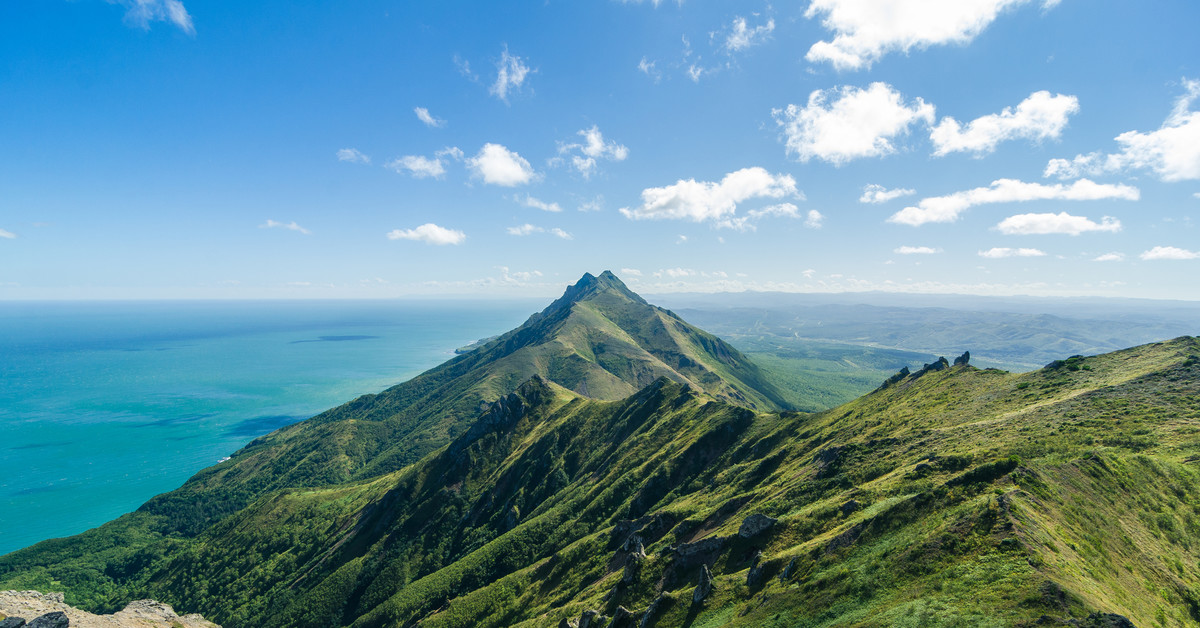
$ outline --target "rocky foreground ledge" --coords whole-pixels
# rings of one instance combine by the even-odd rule
[[[97,615],[76,609],[65,604],[63,593],[42,594],[34,591],[0,591],[0,628],[221,628],[197,614],[178,616],[170,606],[153,600],[138,600],[132,602],[119,612],[108,615]]]

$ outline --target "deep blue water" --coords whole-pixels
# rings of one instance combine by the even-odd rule
[[[534,301],[299,301],[295,302],[136,302],[0,303],[0,555],[45,539],[78,533],[133,510],[151,496],[177,487],[195,472],[224,458],[256,437],[366,393],[377,392],[451,358],[455,348],[515,327],[542,305]]]

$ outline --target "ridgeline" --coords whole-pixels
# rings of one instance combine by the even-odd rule
[[[787,411],[786,397],[756,365],[732,347],[640,298],[609,272],[584,278],[527,323],[411,380],[258,439],[232,457],[130,514],[81,535],[45,542],[0,558],[0,588],[66,592],[68,602],[94,612],[112,612],[134,599],[153,597],[229,626],[835,626],[1196,625],[1200,615],[1200,340],[1185,337],[1093,357],[1076,356],[1023,375],[972,367],[967,356],[899,374],[865,397],[820,414]]]

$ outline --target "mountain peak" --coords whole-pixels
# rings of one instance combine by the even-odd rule
[[[560,307],[568,307],[578,302],[591,299],[601,295],[615,295],[636,303],[648,304],[643,298],[631,290],[611,271],[605,270],[598,277],[589,273],[585,273],[578,282],[568,287],[562,296],[548,307],[546,311],[550,311]]]

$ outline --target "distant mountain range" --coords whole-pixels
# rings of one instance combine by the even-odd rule
[[[1090,357],[1063,355],[1040,370],[1018,374],[971,366],[969,354],[900,371],[866,395],[828,411],[801,412],[785,380],[721,340],[646,302],[607,272],[585,277],[524,324],[384,393],[364,397],[256,440],[233,456],[128,515],[78,536],[45,542],[0,558],[0,587],[65,592],[69,603],[98,612],[116,610],[132,599],[154,597],[232,628],[243,626],[845,626],[1194,625],[1200,617],[1200,339],[1184,337]]]

